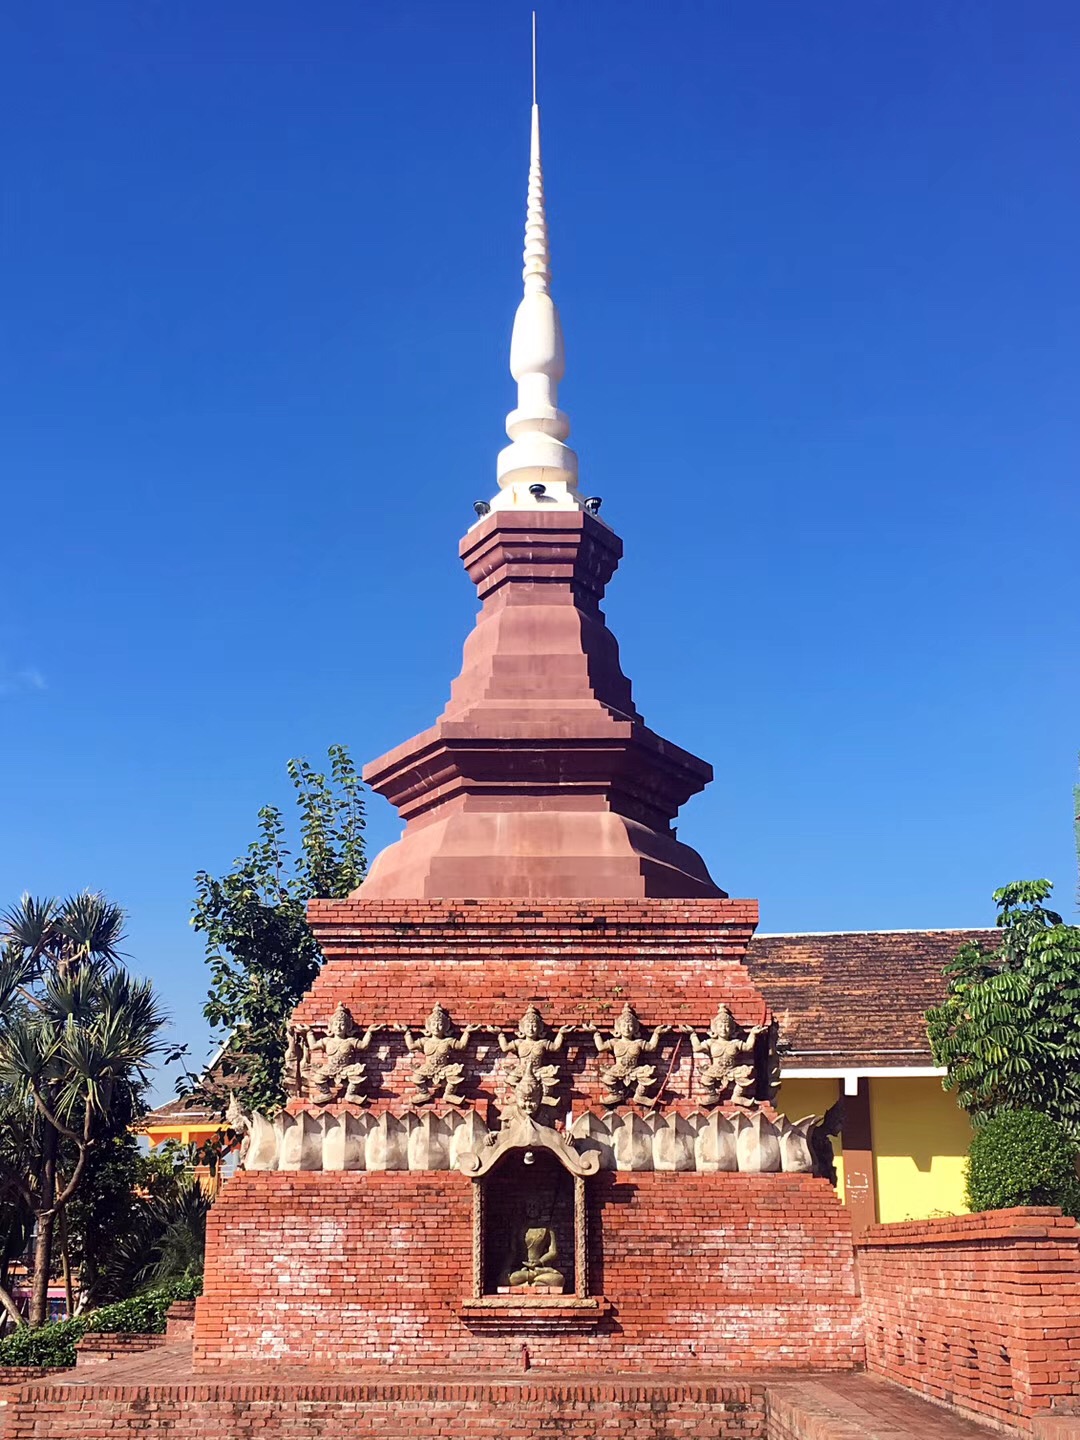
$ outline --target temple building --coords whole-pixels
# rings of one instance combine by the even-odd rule
[[[783,1040],[777,1014],[749,966],[757,902],[731,898],[673,827],[679,808],[711,780],[711,766],[647,727],[600,606],[623,546],[582,485],[558,391],[566,360],[550,265],[537,105],[533,104],[521,298],[514,321],[509,364],[518,389],[490,500],[480,501],[459,553],[481,605],[447,704],[432,726],[366,766],[364,780],[398,809],[405,826],[348,900],[312,900],[308,915],[326,962],[289,1024],[285,1111],[270,1118],[232,1106],[231,1123],[244,1135],[240,1169],[223,1188],[209,1219],[205,1289],[195,1311],[195,1368],[282,1364],[388,1366],[505,1365],[516,1341],[536,1364],[635,1364],[659,1371],[694,1364],[800,1366],[811,1349],[825,1368],[852,1368],[859,1352],[850,1220],[832,1186],[838,1109],[794,1115],[776,1108]],[[743,1254],[743,1277],[724,1276],[721,1255]]]

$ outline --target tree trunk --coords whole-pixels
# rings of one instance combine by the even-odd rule
[[[41,1186],[38,1200],[29,1322],[31,1328],[43,1325],[48,1320],[48,1289],[51,1269],[53,1232],[55,1216],[52,1209],[55,1196],[57,1159],[59,1136],[54,1126],[43,1120]]]
[[[4,1320],[10,1319],[15,1329],[26,1324],[25,1318],[19,1310],[6,1286],[0,1284],[0,1308],[4,1313]],[[0,1336],[6,1328],[6,1324],[0,1327]]]
[[[60,1234],[62,1270],[65,1289],[66,1313],[67,1320],[73,1318],[74,1312],[74,1303],[66,1207],[60,1209],[58,1218]]]

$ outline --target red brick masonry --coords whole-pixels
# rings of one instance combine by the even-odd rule
[[[303,1440],[316,1434],[323,1440],[474,1440],[532,1440],[539,1435],[566,1434],[584,1440],[631,1434],[645,1440],[761,1440],[766,1433],[764,1388],[759,1384],[566,1380],[541,1384],[414,1382],[230,1383],[134,1386],[93,1386],[80,1395],[70,1388],[35,1389],[19,1407],[3,1440],[106,1440],[165,1433],[173,1440]]]
[[[294,1015],[297,1022],[322,1023],[344,1002],[361,1025],[403,1023],[420,1026],[436,1001],[446,1006],[459,1026],[471,1022],[514,1031],[527,1005],[537,1003],[550,1026],[593,1022],[608,1028],[627,1000],[636,1007],[646,1030],[659,1023],[706,1028],[722,1000],[744,1026],[767,1023],[771,1014],[743,963],[758,913],[754,900],[674,900],[555,902],[386,902],[356,900],[311,902],[308,915],[327,961]],[[367,1066],[374,1083],[374,1109],[406,1096],[413,1067],[400,1037],[383,1032]],[[564,1052],[569,1082],[564,1098],[577,1114],[599,1098],[601,1062],[590,1035],[569,1035]],[[493,1034],[475,1034],[465,1055],[468,1099],[477,1105],[498,1098],[493,1082],[501,1056]],[[690,1096],[693,1067],[689,1040],[671,1033],[653,1058],[665,1079],[665,1102]]]
[[[870,1371],[967,1412],[1030,1431],[1034,1419],[1056,1410],[1080,1413],[1080,1226],[1054,1208],[1029,1208],[871,1227],[858,1241],[858,1264],[866,1326],[867,1365]]]
[[[633,1375],[598,1379],[570,1374],[554,1378],[501,1380],[480,1374],[457,1380],[438,1374],[362,1380],[315,1372],[283,1373],[279,1378],[260,1380],[233,1373],[209,1380],[192,1375],[186,1347],[173,1345],[137,1366],[121,1361],[93,1380],[81,1380],[76,1372],[49,1386],[34,1385],[14,1401],[9,1440],[140,1440],[148,1434],[167,1434],[174,1440],[303,1440],[314,1435],[339,1440],[533,1440],[558,1434],[598,1440],[631,1434],[637,1440],[913,1440],[993,1440],[994,1432],[861,1373],[774,1380],[761,1376],[731,1382],[720,1375],[702,1377]],[[1076,1440],[1075,1431],[1048,1431],[1036,1440]]]
[[[471,1289],[472,1181],[457,1172],[240,1172],[228,1183],[209,1217],[206,1293],[197,1305],[195,1366],[309,1364],[373,1369],[387,1366],[520,1372],[524,1342],[534,1368],[583,1369],[596,1375],[637,1366],[656,1371],[710,1367],[729,1373],[765,1368],[850,1368],[859,1362],[852,1250],[848,1220],[828,1182],[803,1174],[603,1173],[591,1180],[590,1289],[612,1301],[611,1314],[580,1333],[546,1334],[542,1321],[514,1336],[479,1333],[459,1311]]]

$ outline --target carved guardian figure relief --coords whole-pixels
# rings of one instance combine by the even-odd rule
[[[289,1028],[285,1061],[286,1085],[291,1077],[298,1093],[304,1093],[312,1103],[321,1105],[341,1101],[363,1104],[368,1102],[365,1092],[367,1081],[366,1065],[359,1058],[368,1048],[379,1026],[370,1026],[362,1034],[347,1006],[340,1003],[326,1025],[324,1034],[319,1033],[320,1027],[294,1025]]]
[[[343,1002],[324,1025],[293,1024],[288,1027],[284,1069],[286,1093],[317,1106],[339,1103],[368,1104],[371,1098],[367,1066],[363,1057],[379,1030],[400,1034],[414,1063],[404,1101],[417,1105],[440,1100],[451,1105],[466,1104],[466,1066],[454,1057],[467,1049],[470,1037],[479,1030],[488,1032],[511,1063],[497,1079],[506,1120],[519,1116],[531,1118],[557,1109],[565,1070],[562,1057],[567,1036],[576,1033],[579,1046],[591,1036],[598,1056],[612,1057],[600,1071],[603,1104],[609,1107],[631,1104],[654,1109],[662,1099],[657,1066],[645,1058],[657,1052],[665,1034],[687,1034],[697,1070],[691,1069],[689,1087],[684,1067],[672,1098],[696,1099],[708,1108],[728,1103],[748,1110],[774,1095],[780,1076],[775,1024],[740,1027],[727,1005],[720,1004],[704,1036],[688,1025],[659,1024],[647,1033],[632,1003],[626,1003],[606,1034],[591,1019],[549,1027],[535,1004],[529,1004],[513,1033],[472,1022],[458,1030],[445,1006],[437,1002],[419,1031],[403,1023],[370,1025],[363,1029]],[[758,1039],[767,1032],[769,1039],[767,1060]]]
[[[510,1108],[520,1114],[532,1117],[543,1107],[557,1106],[560,1069],[559,1063],[542,1063],[546,1056],[562,1052],[565,1035],[575,1027],[563,1024],[552,1038],[539,1010],[531,1004],[522,1017],[516,1035],[508,1038],[504,1032],[498,1032],[499,1047],[503,1054],[514,1055],[516,1062],[506,1079],[513,1097]]]
[[[650,1094],[656,1084],[656,1067],[641,1061],[642,1054],[655,1052],[662,1036],[674,1028],[669,1025],[657,1025],[646,1040],[637,1012],[628,1002],[614,1024],[612,1033],[606,1040],[591,1022],[583,1028],[593,1032],[597,1053],[612,1053],[615,1062],[602,1074],[607,1090],[602,1099],[604,1104],[612,1106],[628,1103],[650,1106],[657,1104],[656,1096]]]
[[[721,1003],[704,1039],[692,1030],[690,1036],[693,1054],[705,1058],[706,1063],[698,1078],[707,1105],[715,1105],[727,1101],[736,1105],[748,1107],[756,1103],[756,1067],[754,1057],[758,1036],[766,1032],[766,1026],[754,1026],[743,1036],[730,1010]]]
[[[420,1035],[415,1037],[408,1026],[397,1026],[403,1035],[407,1050],[418,1058],[411,1078],[414,1093],[408,1098],[414,1103],[425,1103],[435,1100],[441,1091],[444,1103],[455,1105],[464,1103],[465,1099],[459,1088],[463,1084],[464,1064],[450,1060],[452,1053],[465,1051],[470,1036],[482,1026],[467,1024],[459,1035],[455,1035],[451,1015],[438,1002],[428,1017]]]

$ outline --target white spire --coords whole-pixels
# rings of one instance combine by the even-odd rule
[[[510,353],[510,371],[518,386],[518,404],[506,418],[506,431],[512,443],[500,452],[497,463],[498,491],[491,508],[541,507],[567,509],[584,508],[577,490],[577,456],[564,442],[570,431],[569,419],[558,407],[558,386],[565,369],[563,337],[558,312],[550,293],[551,267],[541,158],[539,108],[536,102],[536,44],[534,12],[533,21],[533,95],[529,176],[523,259],[523,298],[515,314]],[[543,493],[533,494],[529,487],[543,485]]]

